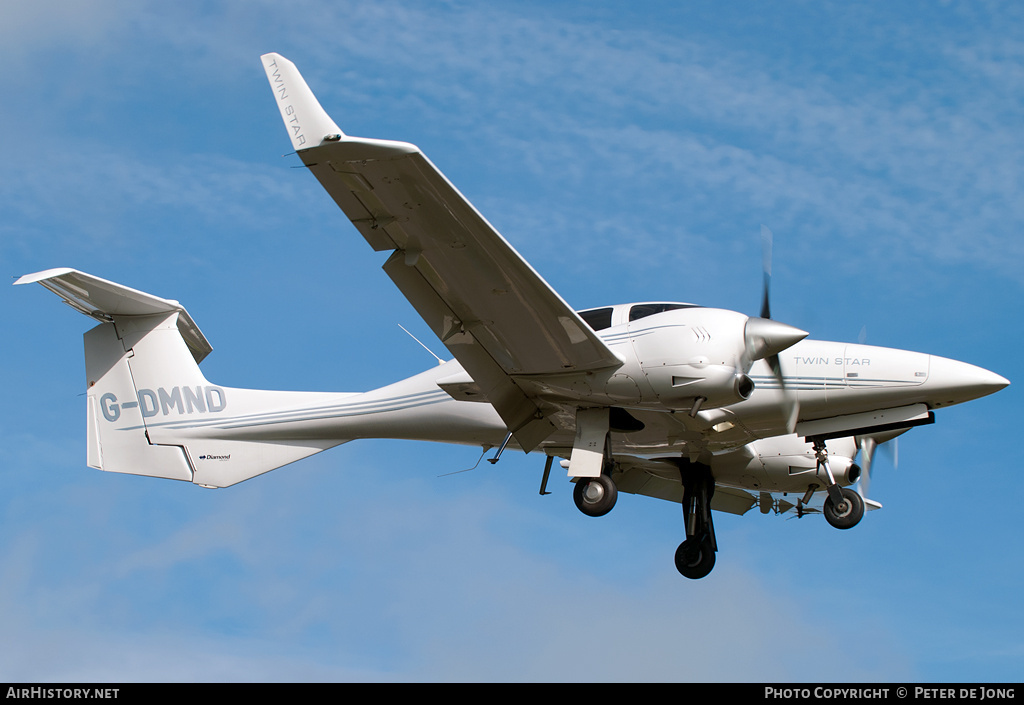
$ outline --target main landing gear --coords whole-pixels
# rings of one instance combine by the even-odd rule
[[[715,489],[715,482],[709,465],[684,461],[680,464],[680,476],[683,489],[682,507],[686,537],[675,552],[675,565],[680,574],[689,579],[700,579],[710,574],[716,563],[717,544],[713,522],[711,504]],[[824,472],[827,482],[823,512],[828,523],[837,529],[848,529],[858,524],[863,516],[865,508],[863,500],[855,490],[838,486],[828,461],[828,453],[823,439],[811,439],[816,456],[818,474]],[[582,513],[596,517],[606,515],[614,506],[617,499],[617,488],[609,473],[614,463],[606,452],[601,474],[596,477],[577,477],[573,495],[575,504]],[[820,486],[812,484],[805,498],[797,504],[798,516],[802,506]],[[544,494],[550,463],[550,457],[540,493]]]
[[[684,494],[682,505],[686,538],[679,546],[675,554],[675,563],[678,570],[683,576],[692,579],[702,578],[709,574],[715,565],[717,548],[711,510],[711,500],[716,486],[709,466],[688,462],[680,468]],[[586,515],[596,517],[606,515],[615,506],[618,490],[610,475],[612,460],[606,459],[601,475],[591,478],[580,477],[576,480],[573,496],[577,508]]]
[[[579,478],[574,486],[573,497],[577,508],[583,513],[589,516],[596,517],[602,516],[611,511],[617,500],[617,487],[609,475],[603,474],[594,478]]]
[[[863,516],[865,508],[863,500],[857,492],[849,488],[841,488],[836,482],[828,462],[828,453],[823,439],[812,439],[813,446],[816,456],[818,472],[824,469],[828,483],[826,487],[827,495],[823,508],[823,512],[828,523],[838,529],[849,529],[857,525]]]
[[[578,411],[577,418],[578,429],[576,443],[570,461],[570,470],[576,470],[577,452],[580,458],[579,465],[585,472],[580,475],[591,475],[594,470],[599,470],[597,476],[577,476],[573,495],[575,503],[580,511],[588,516],[597,517],[607,514],[614,507],[617,500],[617,487],[611,477],[611,473],[615,465],[611,451],[609,410],[586,409]],[[603,447],[603,451],[598,453],[597,449]]]
[[[715,565],[717,546],[713,524],[711,508],[711,500],[716,486],[709,466],[695,463],[688,463],[680,468],[682,482],[684,491],[682,505],[686,538],[678,547],[675,554],[676,569],[685,577],[692,579],[700,579],[709,574]]]

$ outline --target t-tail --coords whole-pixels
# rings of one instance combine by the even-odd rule
[[[213,349],[185,309],[177,301],[163,299],[65,267],[23,276],[15,284],[40,283],[77,310],[101,322],[84,335],[87,384],[87,465],[107,471],[182,480],[210,487],[226,487],[345,442],[342,438],[297,437],[287,432],[288,419],[300,409],[320,408],[357,395],[267,391],[226,388],[208,382],[197,364]]]

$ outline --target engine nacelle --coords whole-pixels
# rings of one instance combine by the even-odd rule
[[[848,466],[836,477],[837,483],[845,486],[855,484],[861,477],[862,471],[859,465],[851,461]],[[830,461],[830,468],[832,467],[832,463]],[[835,476],[835,471],[833,468],[833,473]]]
[[[533,394],[552,397],[554,401],[576,400],[583,406],[637,406],[693,412],[736,404],[749,398],[756,387],[747,373],[753,361],[775,354],[806,336],[806,332],[769,319],[751,318],[737,312],[678,304],[679,308],[668,308],[607,327],[600,327],[601,321],[595,320],[602,337],[622,365],[595,372],[540,373],[515,375],[517,384],[530,387]],[[454,378],[440,383],[450,393],[461,394]],[[639,305],[640,309],[673,305]]]
[[[630,336],[635,354],[649,385],[662,405],[673,409],[714,408],[734,404],[749,398],[754,389],[754,382],[747,376],[743,358],[746,348],[745,329],[748,317],[736,312],[717,309],[694,308],[662,313],[658,316],[630,323]]]
[[[674,409],[717,408],[746,400],[754,390],[754,383],[746,374],[754,360],[776,355],[805,337],[806,332],[770,319],[749,317],[737,312],[719,309],[695,307],[666,311],[629,323],[628,331],[634,354],[650,387],[661,405]]]
[[[732,366],[716,365],[674,365],[644,370],[651,385],[660,402],[672,408],[692,408],[697,399],[701,399],[700,408],[716,408],[740,402],[749,398],[756,386],[749,376]]]
[[[786,491],[803,493],[809,486],[814,485],[823,490],[827,483],[826,472],[818,469],[816,455],[811,444],[794,435],[761,439],[749,445],[755,454],[746,465],[744,473],[750,477],[757,477],[760,469],[765,473],[762,480],[764,489],[771,491]],[[861,478],[862,470],[853,459],[857,452],[857,446],[853,438],[838,438],[829,441],[829,466],[838,484],[842,486],[853,485]]]

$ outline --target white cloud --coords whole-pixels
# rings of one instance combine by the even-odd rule
[[[0,614],[5,624],[4,678],[22,680],[495,680],[535,681],[702,680],[886,680],[908,677],[906,657],[887,646],[881,659],[873,632],[848,624],[842,641],[831,640],[815,618],[805,622],[802,590],[781,593],[737,565],[742,556],[733,553],[706,582],[690,583],[663,569],[615,580],[599,567],[584,572],[560,563],[561,548],[545,556],[495,530],[495,522],[547,523],[548,540],[556,544],[585,517],[559,517],[495,498],[493,483],[443,496],[423,481],[395,480],[366,496],[376,481],[327,481],[322,464],[311,483],[265,482],[229,494],[173,485],[170,492],[136,485],[138,491],[109,497],[113,530],[144,528],[137,519],[114,519],[146,494],[164,495],[159,503],[200,500],[201,510],[188,512],[185,522],[143,529],[150,536],[128,536],[111,546],[86,548],[85,567],[56,582],[45,575],[60,528],[33,521],[22,538],[4,547]],[[62,499],[66,522],[78,525],[84,542],[101,541],[107,529],[83,518]],[[607,546],[609,558],[624,547]],[[875,654],[858,657],[858,647]]]

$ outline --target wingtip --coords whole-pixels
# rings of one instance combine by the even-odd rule
[[[297,151],[318,146],[325,141],[336,141],[345,135],[320,104],[293,62],[274,52],[261,55],[262,64],[271,87],[293,147]]]
[[[76,272],[73,268],[62,267],[60,268],[54,268],[21,276],[13,285],[20,285],[40,282],[41,281],[65,274]]]

